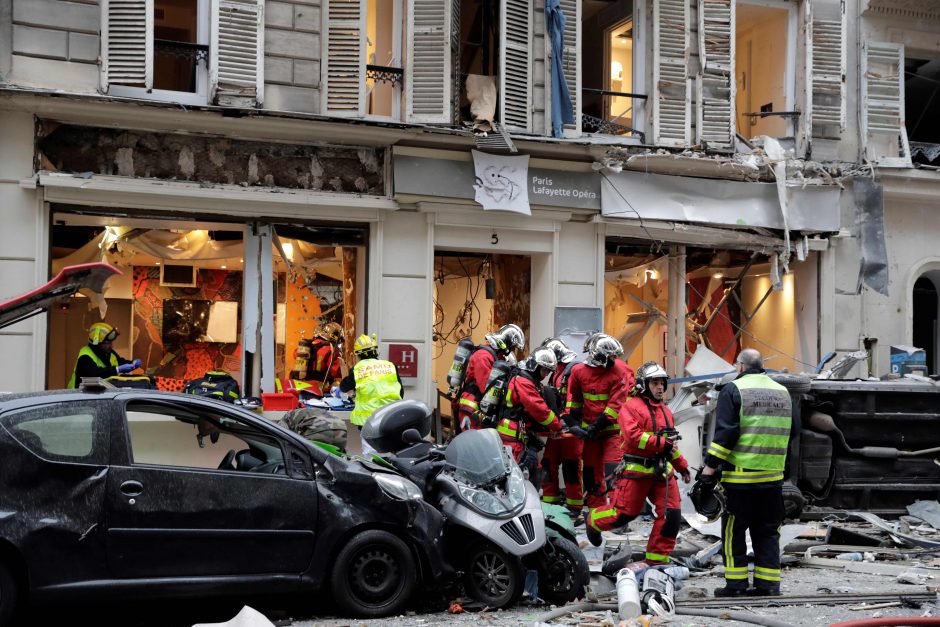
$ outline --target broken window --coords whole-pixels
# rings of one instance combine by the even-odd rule
[[[904,99],[905,91],[905,57],[903,45],[889,42],[864,41],[861,54],[861,98],[862,102],[861,133],[865,157],[872,162],[882,166],[909,166],[912,161],[906,128]]]
[[[597,0],[585,0],[582,6],[581,69],[581,88],[579,96],[581,104],[581,126],[584,131],[618,135],[636,135],[636,109],[639,98],[634,95],[637,71],[634,61],[635,37],[633,2],[627,1],[614,3]]]
[[[795,45],[796,4],[788,2],[768,2],[754,3],[739,1],[735,8],[735,87],[734,92],[737,133],[746,138],[764,135],[777,138],[795,137],[795,124],[798,120],[798,113],[794,112],[792,86]]]
[[[259,64],[261,58],[262,0],[113,0],[102,0],[103,23],[101,72],[104,89],[110,95],[145,98],[197,105],[212,102],[225,105],[254,106],[260,101],[262,92]]]
[[[916,161],[929,165],[940,165],[940,121],[936,114],[940,101],[940,58],[913,58],[912,54],[904,60],[905,73],[904,96],[906,128],[913,155]]]

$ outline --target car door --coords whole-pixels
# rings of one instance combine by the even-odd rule
[[[111,465],[106,490],[108,565],[116,578],[296,574],[306,571],[313,553],[317,518],[317,493],[309,458],[277,431],[225,409],[220,403],[202,400],[165,402],[141,399],[128,401],[123,408],[122,441],[111,446],[126,450],[126,460]]]
[[[0,416],[0,467],[3,487],[0,495],[0,536],[18,547],[26,561],[30,572],[30,587],[35,590],[57,585],[73,584],[108,578],[103,536],[100,532],[106,482],[109,439],[109,412],[106,400],[77,399],[48,396],[30,399],[28,404],[16,404]]]

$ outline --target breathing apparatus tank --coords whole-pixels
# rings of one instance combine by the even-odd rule
[[[458,342],[452,364],[447,376],[447,382],[449,387],[452,391],[456,391],[462,384],[466,374],[467,365],[470,357],[476,346],[470,338],[464,338]]]
[[[480,411],[485,416],[492,419],[497,418],[497,410],[502,404],[507,390],[509,379],[513,366],[506,361],[500,360],[496,360],[492,367],[487,382],[484,394],[479,404]]]

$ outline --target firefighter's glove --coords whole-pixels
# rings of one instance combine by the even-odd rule
[[[703,475],[700,469],[696,475],[695,485],[693,486],[693,490],[697,488],[698,492],[704,496],[710,496],[714,491],[717,484],[717,479],[716,475]]]
[[[581,439],[589,439],[590,436],[587,430],[579,426],[574,425],[567,428],[568,433],[570,433]]]
[[[580,418],[573,412],[568,412],[561,415],[560,418],[565,426],[569,428],[579,426]]]
[[[670,456],[675,446],[674,442],[670,439],[662,436],[658,436],[660,440],[661,451],[664,456]]]

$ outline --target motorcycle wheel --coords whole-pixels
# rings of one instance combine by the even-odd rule
[[[331,587],[334,598],[341,608],[351,614],[364,617],[375,617],[386,616],[400,613],[411,598],[416,584],[416,568],[410,548],[400,539],[391,533],[380,530],[369,530],[354,536],[337,556],[333,570]]]
[[[487,543],[481,543],[474,546],[469,553],[464,578],[464,584],[468,595],[475,600],[493,609],[506,607],[515,601],[522,592],[522,573],[520,561],[494,545]]]
[[[590,577],[588,562],[577,544],[561,536],[550,537],[538,553],[537,564],[539,587],[539,597],[548,604],[560,606],[583,597]]]

